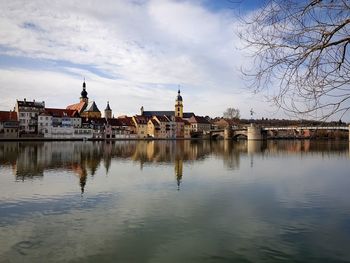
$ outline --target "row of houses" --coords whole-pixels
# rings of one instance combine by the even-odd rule
[[[44,102],[28,101],[24,99],[23,101],[17,101],[14,111],[0,111],[0,138],[33,137],[38,137],[58,139],[111,139],[154,138],[165,139],[190,138],[193,134],[211,129],[211,124],[206,118],[198,116],[192,115],[188,118],[183,118],[171,115],[150,115],[121,116],[117,118],[99,117],[82,117],[77,110],[53,108],[46,108]]]
[[[104,139],[153,138],[166,139],[189,138],[214,128],[221,127],[223,123],[220,119],[217,124],[211,121],[209,117],[196,116],[194,113],[182,111],[184,106],[182,97],[179,89],[175,100],[174,111],[145,111],[142,105],[140,115],[131,116],[122,116],[114,118],[111,108],[108,101],[104,113],[104,118],[95,101],[89,101],[85,80],[84,80],[79,102],[69,105],[65,108],[47,108],[44,101],[17,100],[13,111],[0,111],[0,138],[33,137],[39,137],[57,139]]]

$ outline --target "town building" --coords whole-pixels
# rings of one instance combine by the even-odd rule
[[[50,108],[46,108],[44,112],[39,115],[38,120],[38,133],[44,135],[44,137],[53,138],[61,137],[68,138],[70,134],[74,134],[74,128],[80,128],[82,123],[79,113],[75,110],[64,109]]]
[[[198,132],[209,131],[211,128],[211,124],[205,117],[199,116],[192,116],[188,121],[191,125],[191,131],[194,132]]]
[[[92,129],[93,133],[93,138],[96,139],[104,139],[105,137],[105,129],[107,122],[105,118],[82,118],[82,127],[88,129]]]
[[[191,124],[188,122],[189,121],[180,117],[175,117],[172,119],[174,119],[176,127],[176,138],[187,138],[185,139],[191,138]]]
[[[0,111],[0,138],[16,138],[18,137],[19,123],[17,117],[17,113],[13,111]]]
[[[137,134],[136,127],[132,117],[124,116],[120,116],[116,119],[118,119],[121,125],[121,128],[127,132],[125,133],[132,134]]]
[[[132,139],[136,138],[135,129],[130,129],[131,124],[130,121],[127,124],[124,119],[110,118],[112,119],[100,118],[83,118],[82,124],[83,128],[92,129],[93,137],[95,139]]]
[[[135,125],[136,129],[136,133],[138,138],[147,138],[148,136],[148,120],[151,118],[144,116],[136,115],[132,117],[132,119]]]
[[[143,116],[149,118],[153,117],[154,116],[165,116],[163,115],[170,117],[174,116],[179,117],[186,119],[188,119],[193,116],[196,115],[192,112],[183,112],[183,99],[180,93],[180,90],[178,90],[178,94],[175,101],[174,111],[145,111],[143,105],[141,108],[141,116]]]
[[[232,129],[238,126],[239,125],[239,121],[238,119],[234,119],[220,118],[221,119],[214,120],[213,124],[216,128],[221,129],[230,128]]]
[[[81,117],[92,118],[101,118],[101,113],[96,104],[95,101],[89,101],[88,94],[86,90],[86,84],[84,79],[83,85],[83,89],[81,93],[80,102],[78,103],[67,106],[67,109],[74,110],[78,111]]]
[[[106,119],[105,132],[105,138],[108,139],[132,139],[136,138],[135,129],[135,127],[130,117],[126,119],[124,118],[120,118],[122,119],[116,118]]]
[[[159,124],[155,119],[151,118],[150,120],[149,118],[147,125],[148,125],[147,132],[148,136],[152,137],[153,138],[158,138],[160,135],[160,126]]]
[[[184,125],[184,138],[186,139],[191,138],[191,123],[187,120],[183,119]]]
[[[17,100],[16,102],[15,109],[19,123],[19,132],[20,134],[25,133],[30,134],[28,133],[36,134],[38,131],[38,115],[39,115],[45,111],[45,102],[36,102],[35,100],[31,101],[28,101],[25,99],[22,101]]]
[[[163,115],[164,116],[153,116],[152,119],[153,119],[158,123],[159,127],[158,137],[156,138],[161,138],[165,139],[165,138],[169,139],[172,138],[176,138],[176,123],[171,121],[167,116]]]
[[[183,99],[180,90],[178,90],[178,94],[176,98],[174,107],[174,111],[145,111],[143,105],[141,108],[141,115],[134,116],[133,119],[135,123],[136,130],[139,138],[144,138],[148,137],[157,138],[191,138],[191,124],[187,121],[192,117],[196,115],[191,112],[183,112]]]

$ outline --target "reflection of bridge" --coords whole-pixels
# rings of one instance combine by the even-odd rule
[[[263,140],[267,138],[287,137],[292,138],[310,138],[312,132],[321,131],[319,130],[328,131],[350,131],[348,126],[311,126],[277,127],[259,127],[252,124],[251,125],[243,128],[229,129],[231,128],[219,129],[211,130],[204,133],[204,135],[212,139],[220,138],[229,139],[235,139],[239,137],[244,137],[250,140]],[[350,133],[349,135],[349,142],[350,140]],[[282,133],[285,132],[285,134]]]
[[[210,136],[210,138],[215,139],[220,138],[231,139],[235,139],[239,137],[243,137],[247,138],[248,137],[247,132],[247,128],[240,128],[238,129],[231,129],[233,130],[225,129],[217,129],[208,131],[206,134]]]

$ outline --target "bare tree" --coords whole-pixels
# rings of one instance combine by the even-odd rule
[[[223,117],[229,119],[239,119],[240,117],[240,110],[235,108],[227,108],[225,112],[223,113]]]
[[[316,117],[325,119],[332,115],[340,118],[350,109],[350,65],[349,57],[350,27],[350,0],[267,0],[264,6],[244,20],[244,25],[239,35],[245,41],[247,50],[253,53],[254,61],[251,67],[242,69],[245,77],[252,81],[248,83],[256,91],[261,91],[269,87],[269,93],[274,92],[270,97],[278,106],[287,112],[299,115],[306,114],[310,117]]]

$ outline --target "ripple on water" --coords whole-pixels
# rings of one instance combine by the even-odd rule
[[[42,241],[36,241],[24,240],[26,241],[21,241],[13,245],[13,249],[17,252],[22,255],[26,255],[30,252],[29,251],[40,248],[42,244]]]
[[[267,262],[271,261],[275,262],[279,262],[284,261],[288,262],[292,261],[292,256],[286,252],[282,251],[282,249],[275,249],[268,246],[260,246],[259,249],[262,254],[263,254],[263,258],[266,258]]]

